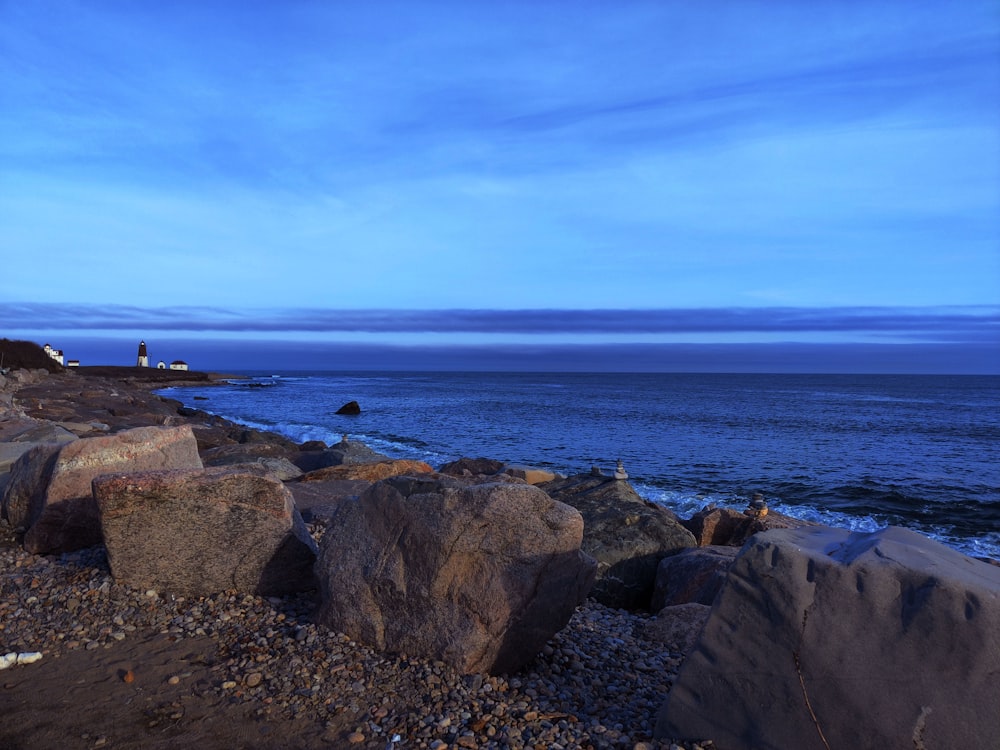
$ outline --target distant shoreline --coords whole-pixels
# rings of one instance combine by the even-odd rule
[[[87,377],[107,377],[125,380],[138,383],[181,385],[187,384],[196,385],[204,385],[232,379],[244,378],[247,376],[188,370],[176,370],[130,366],[97,365],[66,368],[66,372],[74,372]]]

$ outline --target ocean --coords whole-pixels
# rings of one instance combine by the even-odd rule
[[[973,556],[1000,556],[1000,379],[990,376],[500,373],[416,372],[253,372],[215,386],[171,388],[159,393],[249,426],[275,431],[298,441],[318,439],[335,444],[344,434],[392,457],[421,459],[436,467],[461,456],[486,457],[572,474],[598,467],[610,474],[620,458],[639,494],[686,517],[710,503],[742,510],[754,492],[763,492],[771,508],[791,516],[866,532],[893,524],[914,529]],[[336,416],[336,409],[354,399],[362,406],[360,416]]]

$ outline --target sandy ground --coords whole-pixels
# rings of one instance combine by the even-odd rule
[[[75,651],[27,665],[19,665],[0,672],[0,747],[4,750],[69,750],[101,747],[118,750],[164,750],[176,748],[227,749],[260,748],[325,748],[346,746],[350,727],[328,727],[309,719],[269,719],[264,706],[242,703],[234,706],[208,688],[219,680],[212,670],[216,644],[209,638],[187,638],[174,641],[164,634],[137,634],[108,648]]]

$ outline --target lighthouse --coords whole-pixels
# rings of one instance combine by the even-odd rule
[[[144,340],[139,343],[136,367],[148,367],[149,365],[147,350]]]

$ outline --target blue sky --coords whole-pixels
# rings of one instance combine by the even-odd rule
[[[756,368],[781,369],[828,344],[813,366],[826,369],[833,352],[871,368],[873,345],[908,354],[887,369],[1000,371],[1000,9],[995,2],[405,2],[62,2],[5,0],[0,9],[0,336],[46,340],[83,359],[108,356],[114,342],[170,340],[170,353],[216,369],[237,359],[209,355],[212,341],[244,342],[273,358],[314,350],[358,352],[357,347],[425,347],[426,352],[565,351],[567,346],[623,347],[650,360],[661,346],[664,366],[730,345],[727,368],[744,368],[752,343],[775,355]]]

